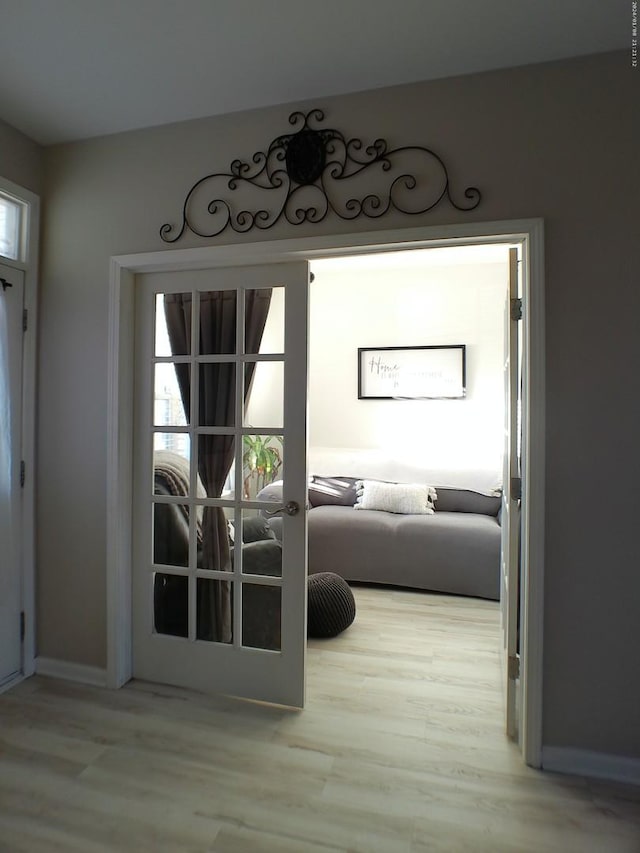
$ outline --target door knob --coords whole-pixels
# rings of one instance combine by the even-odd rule
[[[0,278],[0,284],[2,288],[4,292],[8,287],[12,287],[12,283],[3,278]]]
[[[299,511],[299,504],[294,501],[289,501],[288,503],[281,506],[271,511],[264,510],[264,514],[268,516],[273,516],[282,512],[290,516],[296,515]]]

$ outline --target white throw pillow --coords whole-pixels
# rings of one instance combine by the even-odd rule
[[[357,498],[354,509],[367,510],[376,510],[402,514],[434,514],[434,502],[437,498],[436,490],[428,485],[416,483],[411,484],[382,482],[371,480],[356,481]]]

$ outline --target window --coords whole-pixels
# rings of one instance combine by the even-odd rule
[[[0,194],[0,255],[13,260],[22,260],[23,251],[22,246],[22,235],[24,215],[24,205],[20,202],[7,195]]]

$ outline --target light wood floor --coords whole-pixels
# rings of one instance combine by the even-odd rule
[[[640,790],[536,772],[526,767],[503,735],[498,610],[494,603],[400,591],[355,588],[359,614],[353,626],[337,639],[309,643],[308,709],[297,713],[136,682],[116,692],[36,676],[0,697],[0,851],[82,851],[210,851],[214,853],[431,853],[466,851],[485,853],[638,853],[640,849]]]

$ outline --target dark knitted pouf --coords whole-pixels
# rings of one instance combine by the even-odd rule
[[[329,572],[323,572],[310,575],[308,579],[308,637],[323,638],[336,636],[350,626],[355,619],[356,609],[353,593],[345,580],[337,574]]]

